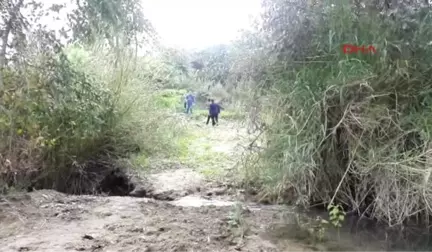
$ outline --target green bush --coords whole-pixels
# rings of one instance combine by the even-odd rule
[[[353,209],[362,211],[390,225],[400,224],[414,215],[425,217],[431,215],[432,189],[429,179],[431,173],[429,158],[431,135],[430,105],[432,88],[430,84],[432,48],[430,44],[432,28],[429,24],[432,20],[429,8],[400,7],[389,16],[381,13],[374,7],[356,8],[345,1],[335,1],[333,6],[325,1],[321,6],[313,7],[301,6],[303,14],[298,20],[297,28],[281,23],[278,29],[268,30],[276,24],[264,23],[264,30],[271,36],[290,28],[298,30],[283,33],[286,45],[292,43],[293,49],[281,49],[278,55],[273,52],[274,60],[271,64],[262,67],[264,74],[254,93],[265,97],[261,107],[262,115],[267,117],[268,129],[266,133],[267,148],[262,152],[250,156],[245,171],[245,177],[249,184],[261,186],[263,196],[275,199],[296,196],[297,203],[308,206],[315,203],[337,201]],[[340,46],[347,43],[359,45],[373,44],[378,52],[373,55],[354,54],[344,56]],[[297,10],[294,5],[278,3],[284,6],[271,11]],[[274,17],[284,14],[271,12]]]
[[[10,185],[20,185],[27,186],[37,180],[37,187],[53,188],[70,193],[88,193],[95,189],[105,173],[117,167],[117,157],[127,157],[130,153],[141,151],[149,155],[158,154],[168,154],[177,147],[171,141],[181,132],[181,128],[175,127],[166,112],[159,110],[151,88],[151,78],[145,78],[141,75],[143,63],[126,60],[129,56],[126,50],[116,62],[109,51],[93,48],[86,50],[80,47],[70,47],[63,53],[48,56],[40,54],[21,72],[15,69],[10,69],[5,78],[5,91],[1,93],[0,106],[6,113],[0,113],[0,169],[3,179]],[[101,173],[99,178],[96,173]]]

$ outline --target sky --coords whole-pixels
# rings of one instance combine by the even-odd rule
[[[209,46],[226,43],[236,38],[239,34],[239,29],[247,29],[250,25],[253,17],[259,16],[261,0],[141,0],[145,15],[153,25],[160,36],[162,44],[169,46],[178,47],[186,49],[202,49]],[[53,17],[49,16],[43,18],[42,22],[52,29],[58,29],[66,24],[66,13],[72,9],[71,0],[38,0],[46,6],[50,6],[55,3],[60,4],[67,3],[67,8],[63,10],[55,16],[59,18],[53,22]]]
[[[240,29],[246,29],[250,26],[251,16],[258,16],[260,9],[260,0],[142,0],[145,15],[152,23],[161,38],[163,43],[169,46],[179,47],[187,49],[202,49],[209,46],[217,44],[226,43],[236,38]]]

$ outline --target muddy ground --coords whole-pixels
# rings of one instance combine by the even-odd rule
[[[286,215],[291,210],[279,206],[237,205],[235,201],[228,201],[232,196],[224,195],[226,188],[208,188],[202,187],[210,184],[200,184],[202,189],[187,196],[181,197],[173,201],[163,201],[146,198],[126,197],[76,196],[62,194],[54,191],[44,190],[24,194],[20,193],[3,198],[0,203],[0,219],[1,223],[0,238],[0,251],[199,251],[308,251],[322,249],[293,239],[281,239],[280,234],[281,230],[271,231],[278,227],[287,227]],[[179,175],[178,181],[184,181],[179,190],[172,190],[172,185],[166,185],[166,190],[176,196],[192,190],[197,187],[187,179],[181,180],[191,174],[191,170],[178,170],[170,175]],[[159,182],[169,176],[162,173]],[[301,232],[293,228],[292,232]],[[322,250],[328,250],[325,246]]]
[[[128,252],[137,251],[263,251],[361,250],[353,246],[342,246],[341,242],[321,244],[313,244],[300,238],[302,232],[292,220],[296,213],[292,208],[279,206],[265,206],[244,202],[244,196],[241,191],[231,188],[225,183],[209,179],[208,169],[213,169],[213,164],[208,167],[192,168],[179,161],[177,165],[150,175],[147,180],[151,183],[151,193],[141,194],[138,187],[132,195],[140,197],[112,197],[81,195],[75,196],[48,190],[44,190],[27,193],[16,193],[0,198],[0,251],[122,251]],[[225,171],[233,168],[236,157],[233,153],[239,154],[241,137],[230,125],[221,125],[209,133],[196,138],[190,147],[199,146],[203,143],[210,143],[210,147],[204,149],[208,152],[224,153],[226,162],[214,162]],[[197,132],[206,125],[191,124]],[[203,148],[195,148],[192,155],[199,155]],[[150,187],[146,185],[142,190],[146,190]],[[362,247],[364,251],[371,247]]]

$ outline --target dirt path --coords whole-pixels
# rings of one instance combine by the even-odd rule
[[[238,132],[229,125],[208,129],[203,125],[194,122],[191,126],[198,135],[189,146],[188,160],[175,168],[150,175],[149,179],[156,195],[168,195],[165,201],[146,198],[126,197],[80,196],[65,195],[54,191],[44,190],[30,193],[11,195],[0,199],[0,251],[128,251],[296,251],[307,251],[313,249],[309,245],[289,239],[294,235],[281,236],[276,227],[283,226],[285,231],[289,221],[286,216],[293,210],[276,206],[242,205],[235,203],[240,199],[237,192],[222,182],[216,183],[209,179],[210,171],[220,168],[214,174],[220,174],[232,168],[239,153],[238,144],[241,140]],[[197,164],[197,160],[201,162],[199,168],[184,167],[184,164]],[[214,158],[214,153],[219,153],[224,159]],[[300,232],[293,223],[292,233]],[[210,156],[207,160],[201,160],[201,156]],[[321,250],[315,246],[313,250]],[[322,250],[330,249],[325,246]]]

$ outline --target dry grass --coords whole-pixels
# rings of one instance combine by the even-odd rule
[[[308,23],[304,31],[287,32],[293,40],[307,37],[308,41],[302,41],[302,48],[295,48],[284,61],[275,60],[270,66],[262,66],[266,73],[264,78],[273,80],[266,86],[259,82],[257,91],[270,101],[261,103],[260,108],[261,119],[269,126],[263,136],[268,145],[264,151],[251,154],[245,162],[244,176],[248,184],[260,188],[262,197],[275,201],[291,201],[306,206],[322,203],[338,202],[353,210],[384,222],[391,226],[400,225],[415,217],[422,222],[427,222],[431,212],[430,154],[431,126],[429,107],[431,99],[430,73],[430,58],[432,51],[426,44],[432,31],[426,24],[431,18],[430,9],[399,9],[391,20],[365,10],[355,14],[348,3],[338,3],[333,7],[325,6],[317,9],[305,7],[306,18],[299,21]],[[367,44],[372,42],[380,52],[376,55],[342,55],[340,45],[346,43]],[[405,23],[411,25],[410,35],[402,34],[398,28]],[[272,12],[275,16],[283,14]]]

